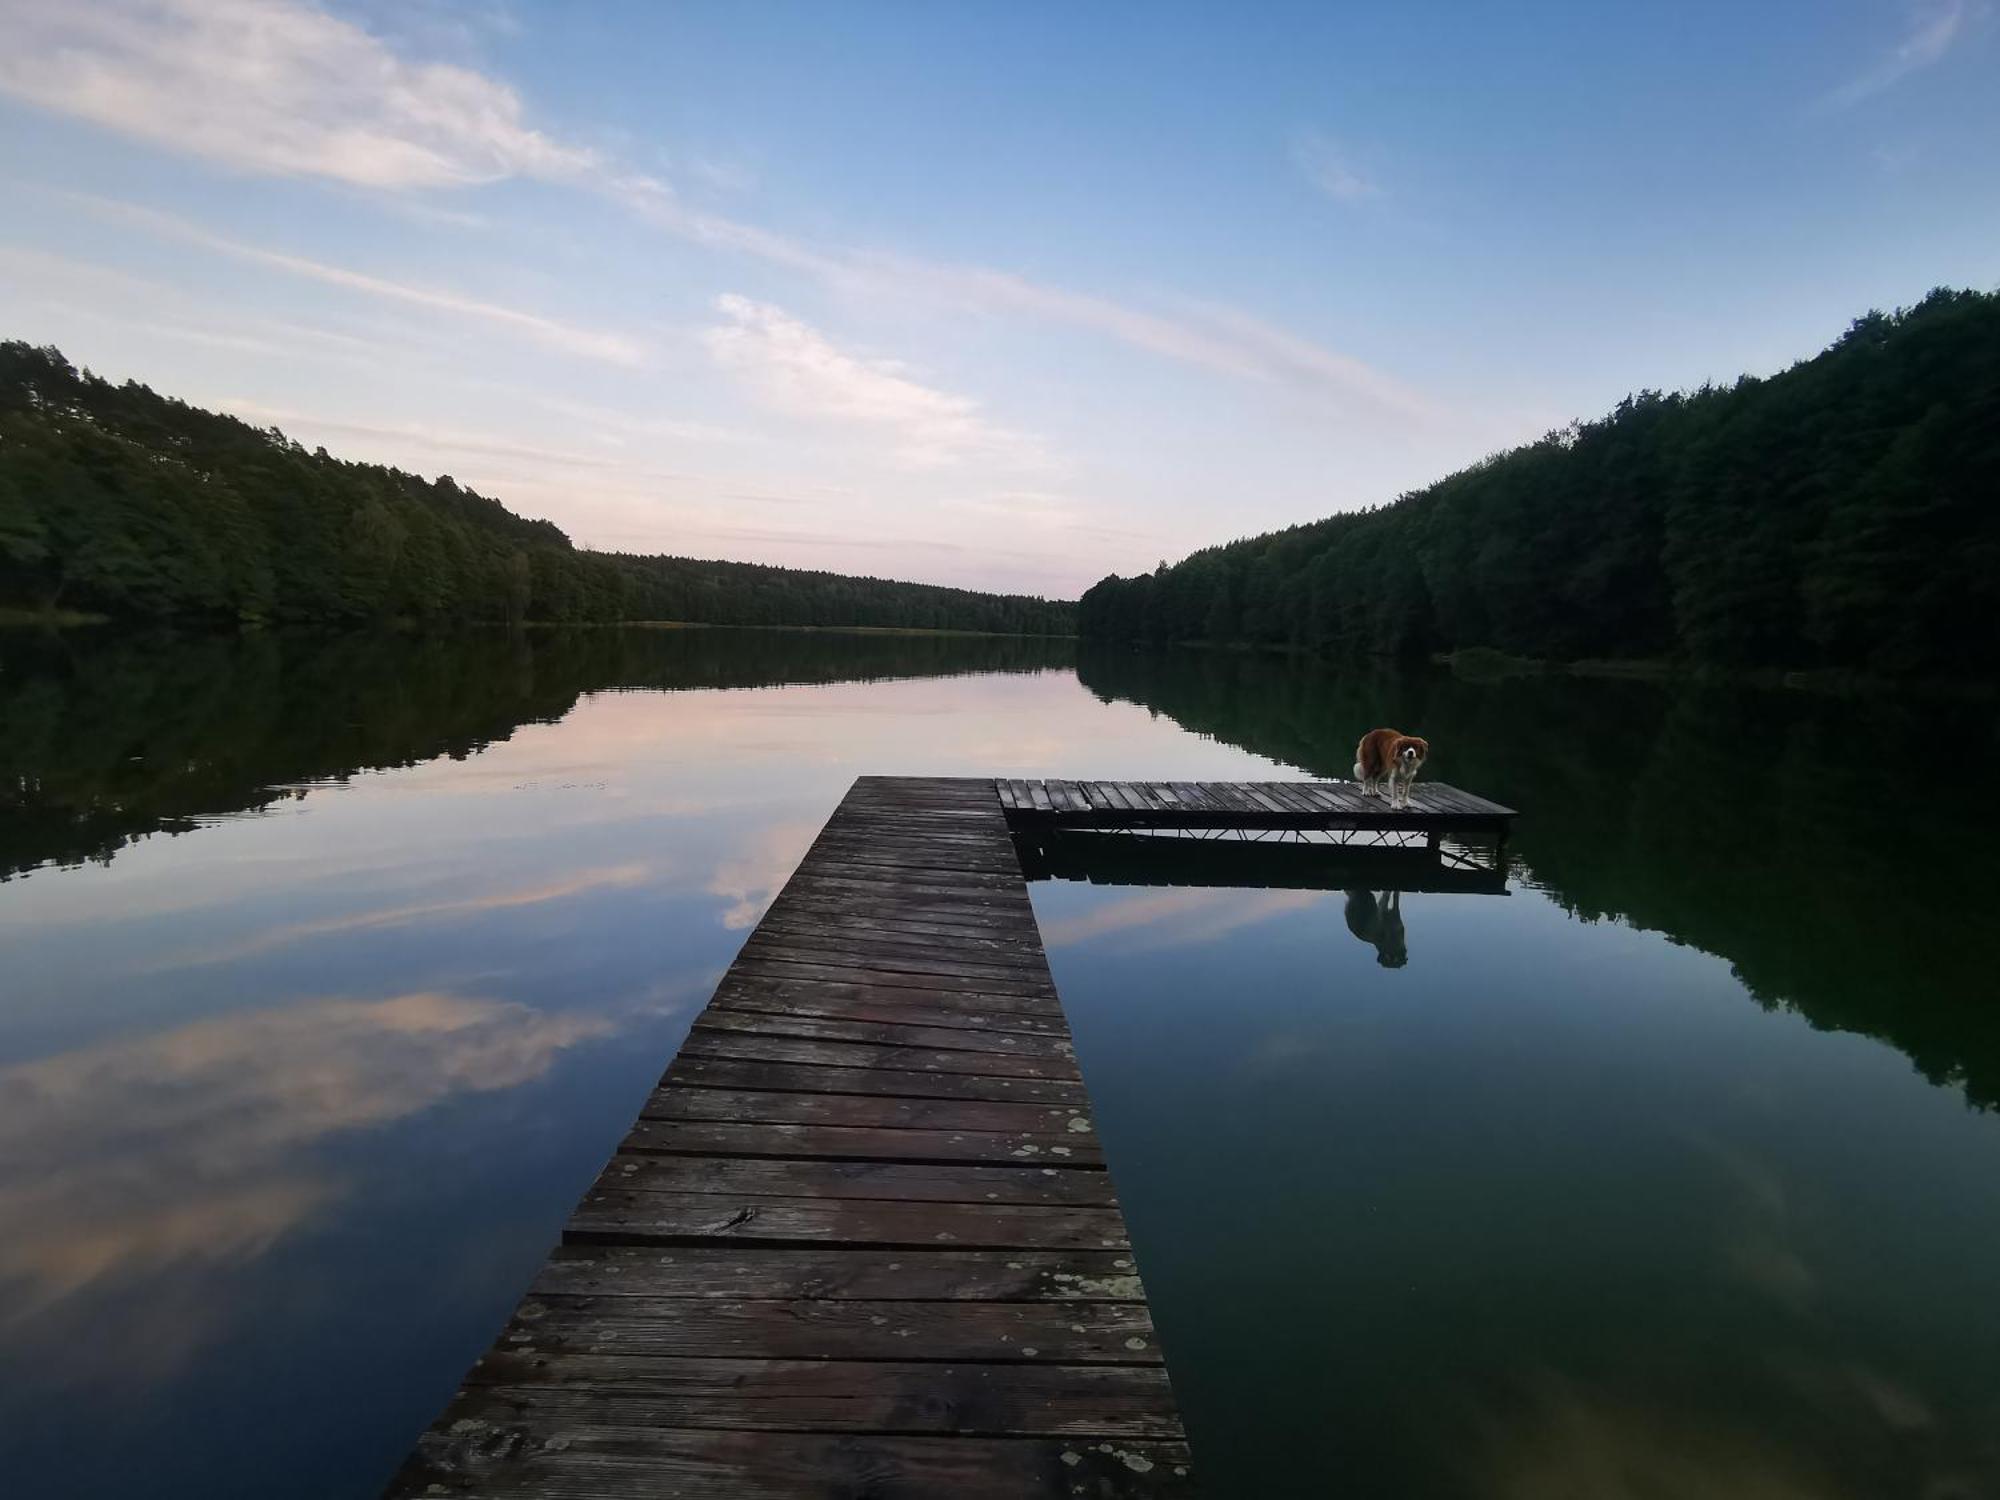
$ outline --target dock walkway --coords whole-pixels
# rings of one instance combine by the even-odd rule
[[[390,1485],[392,1497],[728,1497],[732,1500],[1016,1500],[1032,1496],[1191,1496],[1188,1448],[1009,831],[992,781],[868,777],[856,782],[745,946],[504,1330]]]

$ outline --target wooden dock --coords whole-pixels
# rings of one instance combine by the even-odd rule
[[[1507,810],[1438,786],[1420,786],[1414,817],[1320,784],[1121,783],[864,777],[855,783],[744,947],[499,1337],[390,1483],[389,1497],[675,1497],[681,1500],[1001,1500],[1193,1495],[1185,1434],[1038,931],[1011,827],[1490,827]]]
[[[390,1485],[392,1497],[728,1497],[732,1500],[1014,1500],[1030,1496],[1149,1497],[1193,1494],[1185,1437],[1007,826],[992,781],[863,778],[856,782],[742,951],[504,1331]]]

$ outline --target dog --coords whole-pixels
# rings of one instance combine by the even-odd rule
[[[1394,729],[1378,728],[1366,734],[1358,744],[1353,774],[1364,794],[1374,796],[1387,795],[1393,809],[1408,809],[1411,786],[1428,756],[1428,741],[1419,737],[1405,735]]]

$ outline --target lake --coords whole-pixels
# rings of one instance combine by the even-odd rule
[[[1032,887],[1207,1494],[1234,1497],[1968,1497],[2000,1495],[2000,1027],[1992,965],[1991,710],[1697,684],[1358,671],[1235,653],[1145,653],[1040,641],[701,630],[604,630],[315,639],[0,635],[0,1472],[16,1496],[370,1497],[484,1350],[748,931],[857,773],[1201,778],[1345,775],[1360,731],[1385,722],[1431,738],[1434,776],[1522,809],[1506,894],[1145,883],[1145,868]],[[1948,746],[1942,780],[1880,769],[1882,746]]]

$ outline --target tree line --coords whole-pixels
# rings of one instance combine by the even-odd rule
[[[1383,506],[1203,550],[1147,576],[1105,578],[1082,596],[1077,625],[1085,638],[1259,644],[1341,655],[1407,657],[1478,647],[1541,660],[1660,659],[1728,669],[1832,669],[1887,675],[1991,674],[2000,664],[2000,633],[1991,624],[1992,581],[2000,570],[2000,295],[1938,289],[1912,308],[1863,316],[1830,348],[1778,375],[1672,395],[1643,390],[1597,421],[1574,424]]]
[[[589,622],[652,619],[738,625],[822,625],[1066,634],[1074,629],[1073,604],[773,566],[579,550],[554,523],[526,518],[444,476],[431,480],[390,467],[344,461],[228,416],[201,410],[133,382],[117,385],[76,369],[54,348],[0,342],[0,604],[144,618],[353,625],[384,621]]]

